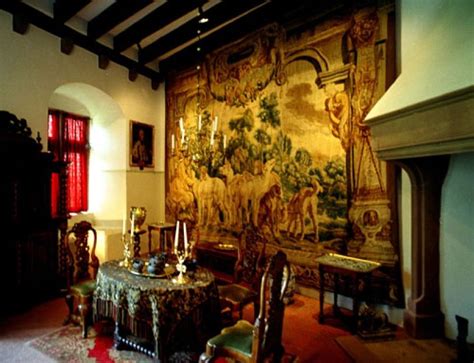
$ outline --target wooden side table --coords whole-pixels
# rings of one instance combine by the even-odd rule
[[[352,310],[352,319],[351,330],[355,333],[357,330],[360,303],[362,298],[366,292],[370,291],[370,282],[372,272],[380,266],[380,263],[332,253],[317,258],[315,261],[319,263],[320,283],[320,306],[319,323],[324,324],[324,302],[325,282],[324,273],[330,273],[334,274],[334,300],[333,311],[335,315],[339,315],[339,310],[337,304],[337,299],[339,287],[339,276],[342,275],[350,277],[353,285],[352,292],[353,305]],[[365,281],[365,288],[361,291],[359,288],[359,280]]]
[[[175,227],[175,225],[171,223],[165,223],[167,222],[163,223],[157,223],[149,224],[148,227],[148,249],[149,253],[151,252],[152,240],[152,231],[158,231],[158,239],[159,237],[158,244],[160,246],[160,251],[165,251],[167,232],[171,232],[172,233]]]

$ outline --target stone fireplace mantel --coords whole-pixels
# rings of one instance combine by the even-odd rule
[[[408,333],[415,338],[435,338],[444,336],[444,316],[440,309],[439,250],[439,226],[442,185],[448,169],[450,154],[474,151],[474,86],[442,95],[365,121],[371,128],[373,147],[380,159],[393,162],[401,167],[408,173],[412,186],[412,240],[411,281],[412,291],[408,301],[404,316],[404,325]]]
[[[373,139],[373,147],[380,159],[385,160],[391,160],[438,155],[442,155],[474,151],[474,87],[472,86],[449,93],[367,120],[366,123],[370,126]]]

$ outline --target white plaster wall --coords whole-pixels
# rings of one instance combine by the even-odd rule
[[[474,28],[473,22],[474,16],[474,1],[470,0],[400,0],[401,14],[400,18],[401,44],[401,74],[388,91],[379,101],[366,117],[369,119],[460,89],[470,86],[474,84]]]
[[[60,39],[31,25],[25,36],[12,32],[12,16],[0,10],[0,109],[7,110],[27,120],[34,133],[40,132],[45,146],[47,135],[47,113],[49,107],[69,109],[81,114],[86,110],[92,119],[91,136],[91,161],[97,165],[91,165],[90,194],[96,196],[90,202],[90,209],[96,223],[102,226],[108,236],[111,231],[118,234],[121,229],[123,219],[129,206],[148,206],[150,222],[158,220],[164,213],[164,134],[165,112],[164,89],[163,85],[156,91],[152,90],[150,80],[140,75],[135,82],[128,81],[128,69],[111,62],[106,70],[98,69],[98,56],[76,46],[70,56],[60,53]],[[129,167],[129,119],[155,125],[155,168],[142,171]],[[113,119],[101,119],[105,108],[109,107],[109,103],[102,102],[101,98],[89,97],[88,105],[78,104],[76,99],[65,99],[64,92],[56,98],[50,99],[55,90],[74,83],[89,85],[106,94],[117,104],[120,110]],[[82,96],[90,96],[89,91],[85,86]]]
[[[441,307],[445,317],[445,331],[448,338],[455,339],[457,335],[457,325],[455,319],[456,314],[469,319],[469,334],[468,341],[474,344],[474,181],[474,153],[452,155],[446,178],[443,187],[441,206],[440,229],[440,274],[441,296]]]

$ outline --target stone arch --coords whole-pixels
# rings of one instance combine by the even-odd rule
[[[116,215],[118,210],[124,210],[126,206],[126,170],[128,158],[127,151],[127,137],[128,123],[124,113],[117,101],[100,89],[85,83],[74,82],[61,85],[54,90],[49,99],[49,107],[77,114],[91,117],[90,139],[91,149],[89,160],[89,212],[93,213],[95,219],[119,219],[123,216]],[[117,173],[110,170],[122,170],[123,172]],[[108,198],[112,192],[116,197]]]

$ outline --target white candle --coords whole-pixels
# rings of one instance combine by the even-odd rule
[[[174,152],[175,146],[175,136],[176,135],[172,134],[171,141],[171,147]]]
[[[214,123],[214,131],[217,131],[218,125],[218,118],[219,117],[215,116]]]
[[[178,251],[178,241],[179,227],[179,223],[181,222],[177,221],[175,233],[175,236],[174,247],[176,255]]]
[[[226,136],[224,133],[223,138],[223,147],[225,151],[226,148]]]
[[[199,114],[198,119],[198,131],[200,131],[202,126],[202,118],[201,114]]]
[[[185,254],[186,254],[188,247],[187,231],[186,227],[186,223],[184,223],[184,244]]]
[[[214,145],[214,130],[211,131],[210,146],[212,146]]]
[[[181,131],[181,144],[183,145],[185,141],[185,131],[183,128]]]
[[[125,209],[125,213],[122,224],[122,235],[123,237],[126,233],[127,216],[126,210]]]
[[[184,122],[182,116],[179,120],[179,126],[182,133],[184,130]]]
[[[130,235],[132,239],[134,235],[134,221],[135,217],[133,213],[132,215],[131,226],[131,233]]]

